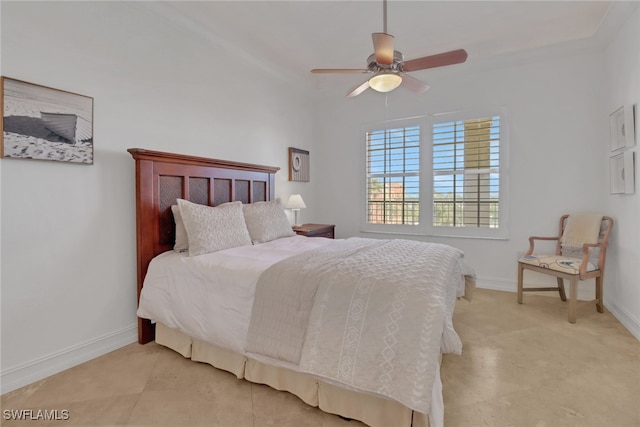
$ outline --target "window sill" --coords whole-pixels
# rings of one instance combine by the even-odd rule
[[[362,229],[359,231],[364,234],[377,234],[388,235],[405,236],[428,237],[446,238],[467,239],[491,240],[509,241],[509,236],[479,236],[457,234],[435,233],[429,233],[416,230],[415,232],[403,231],[375,230]]]

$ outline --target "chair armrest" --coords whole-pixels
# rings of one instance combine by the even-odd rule
[[[529,237],[529,248],[527,252],[524,254],[527,256],[532,255],[534,250],[534,241],[537,240],[547,240],[545,241],[559,240],[560,236],[552,237],[548,237],[533,236]]]
[[[598,269],[602,270],[606,254],[606,249],[609,243],[600,242],[602,243],[590,244],[583,244],[583,252],[582,261],[580,267],[580,275],[583,276],[586,272],[590,256],[590,248],[600,248],[598,263]]]

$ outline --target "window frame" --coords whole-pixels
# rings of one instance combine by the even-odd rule
[[[428,168],[429,174],[423,174],[426,193],[421,199],[426,202],[424,209],[421,205],[421,212],[425,213],[425,233],[430,236],[499,239],[505,240],[509,238],[509,210],[508,167],[509,163],[508,156],[509,137],[508,126],[508,112],[506,106],[492,107],[470,109],[449,113],[445,113],[428,116],[428,132],[425,136],[427,149],[423,151],[425,161],[420,165]],[[433,176],[433,125],[449,122],[463,121],[496,116],[500,118],[499,169],[499,199],[498,203],[499,219],[499,226],[495,228],[477,227],[433,226],[434,195],[433,188],[434,183]]]
[[[415,235],[424,233],[421,229],[423,218],[420,212],[419,217],[418,224],[377,224],[367,222],[368,212],[368,176],[367,155],[368,151],[367,144],[367,134],[370,132],[386,130],[400,127],[404,128],[416,126],[419,128],[419,170],[418,174],[419,192],[419,209],[422,213],[423,206],[422,198],[424,197],[424,183],[422,179],[424,142],[425,116],[418,116],[414,117],[403,118],[370,123],[364,126],[361,130],[361,134],[363,138],[362,151],[362,158],[364,162],[363,173],[364,176],[362,193],[363,197],[363,208],[360,215],[361,221],[361,231],[366,232],[402,234],[411,234]]]
[[[369,123],[361,127],[361,133],[363,140],[361,155],[363,163],[363,173],[362,190],[363,200],[360,215],[362,232],[369,233],[427,236],[508,240],[510,227],[509,210],[509,149],[509,125],[508,110],[506,106],[469,109]],[[500,121],[499,172],[499,226],[495,228],[438,226],[433,225],[434,194],[433,189],[433,126],[438,123],[471,120],[499,115]],[[419,220],[417,225],[399,224],[373,224],[367,222],[368,202],[367,188],[368,184],[367,157],[367,132],[398,127],[420,126],[419,186]]]

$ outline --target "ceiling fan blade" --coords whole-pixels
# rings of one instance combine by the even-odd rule
[[[345,96],[349,97],[353,97],[357,96],[363,92],[371,86],[369,86],[369,82],[368,80],[363,83],[354,89]]]
[[[376,61],[380,64],[389,65],[393,65],[394,51],[394,36],[386,33],[373,33],[372,36]]]
[[[367,69],[312,69],[311,72],[317,74],[343,73],[352,74],[361,74],[371,72]]]
[[[408,72],[450,65],[465,62],[467,58],[467,52],[463,49],[456,50],[434,55],[413,59],[404,62],[401,67],[403,71]]]
[[[421,94],[425,92],[430,89],[430,86],[415,78],[407,74],[401,74],[402,80],[401,86],[402,86],[416,93]]]

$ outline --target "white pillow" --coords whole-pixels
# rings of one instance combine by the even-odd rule
[[[244,220],[241,202],[230,202],[214,207],[196,204],[182,199],[177,199],[178,204],[188,237],[189,256],[194,256],[240,246],[251,245],[251,240]]]
[[[246,225],[252,240],[255,243],[264,243],[282,237],[294,236],[296,233],[293,231],[289,221],[281,205],[279,200],[264,202],[257,202],[243,205],[243,211]]]
[[[188,238],[184,224],[181,216],[180,209],[178,205],[172,205],[171,208],[175,224],[175,241],[174,250],[180,252],[184,252],[188,250]]]

